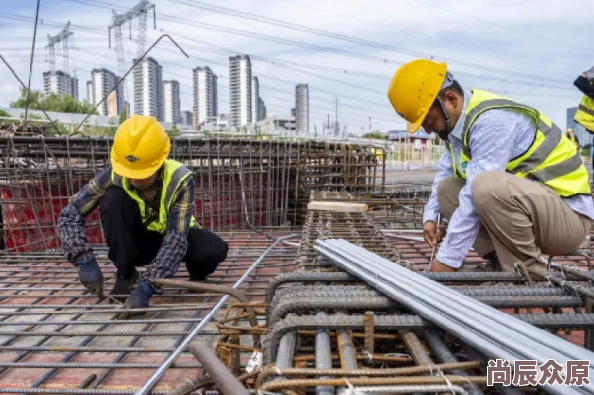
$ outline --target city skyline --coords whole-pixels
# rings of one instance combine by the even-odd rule
[[[352,132],[367,130],[370,116],[374,128],[383,131],[402,128],[406,125],[390,106],[385,93],[390,79],[400,63],[416,57],[430,57],[447,61],[454,75],[466,89],[477,88],[493,91],[539,109],[559,125],[564,125],[566,109],[577,105],[582,94],[572,85],[576,76],[590,67],[591,63],[578,48],[577,39],[587,32],[587,23],[593,11],[583,0],[576,0],[564,8],[565,19],[561,18],[557,7],[550,1],[542,1],[541,13],[559,26],[565,26],[567,18],[572,17],[571,28],[559,28],[559,33],[541,32],[535,33],[525,27],[525,20],[518,16],[530,8],[521,2],[514,7],[487,5],[488,12],[480,13],[467,1],[457,0],[438,9],[429,7],[421,2],[410,2],[396,8],[381,0],[373,0],[363,10],[350,0],[343,3],[339,10],[313,0],[300,0],[267,6],[257,4],[251,5],[223,1],[216,5],[237,10],[238,16],[203,12],[200,4],[185,5],[155,0],[157,29],[149,24],[146,34],[146,49],[163,33],[169,33],[190,57],[186,58],[165,38],[148,54],[163,65],[163,79],[180,81],[181,109],[191,111],[193,107],[192,68],[207,64],[219,77],[219,113],[229,113],[228,57],[242,52],[250,55],[253,75],[258,76],[260,96],[265,100],[268,114],[288,114],[295,100],[294,93],[296,84],[307,83],[310,87],[310,133],[315,125],[319,130],[328,117],[335,119],[334,97],[339,97],[338,120]],[[42,72],[50,69],[43,59],[47,35],[56,36],[69,20],[77,47],[70,50],[70,72],[78,75],[83,87],[93,67],[106,68],[120,75],[114,41],[109,47],[107,29],[112,16],[110,7],[73,3],[42,7],[34,60],[31,87],[43,90]],[[33,26],[35,9],[24,3],[9,3],[4,11],[17,15],[19,20],[7,16],[4,37],[21,37],[20,41],[2,43],[3,55],[22,79],[28,74],[31,30],[11,30],[11,24]],[[20,87],[9,72],[0,74],[0,104],[7,105],[19,95]],[[137,40],[125,37],[123,45],[125,54],[124,71],[128,70],[137,54]],[[426,31],[419,32],[413,16],[421,14],[428,21],[437,22],[447,17],[452,23],[445,25],[436,22]],[[283,22],[276,25],[244,19],[241,13],[252,13]],[[557,55],[554,62],[535,74],[543,54],[550,51]],[[126,79],[126,99],[134,108],[132,72]],[[115,11],[121,13],[137,4],[139,0],[122,0]],[[309,33],[301,27],[311,27],[318,29]],[[62,67],[58,57],[55,68]]]

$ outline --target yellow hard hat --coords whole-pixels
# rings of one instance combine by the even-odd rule
[[[423,59],[419,59],[406,63],[397,70],[392,79],[388,89],[388,97],[396,112],[407,121],[407,132],[414,133],[419,129],[436,98],[446,77],[447,67],[447,63],[443,62],[439,63],[431,60]]]
[[[110,157],[112,168],[116,174],[123,177],[133,179],[145,179],[153,176],[163,164],[168,157],[171,143],[169,137],[165,132],[163,128],[156,118],[149,116],[144,116],[135,114],[121,124],[118,129],[115,135]]]

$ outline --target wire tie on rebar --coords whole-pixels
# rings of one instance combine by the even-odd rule
[[[193,390],[197,389],[197,387],[193,381],[186,377],[185,379],[190,385],[190,386],[192,389]]]
[[[343,380],[344,380],[346,384],[349,389],[349,393],[350,392],[354,389],[354,386],[346,379],[348,378],[343,378]]]
[[[440,368],[438,374],[443,378],[446,383],[447,386],[452,394],[456,395],[456,393],[455,389],[453,385],[449,380],[443,373]]]
[[[579,289],[583,287],[581,284],[577,284],[573,286],[573,291],[575,292],[576,296],[580,302],[581,306],[585,305],[584,304],[581,295],[580,297]]]
[[[113,297],[109,295],[108,294],[108,298],[113,301],[117,303],[118,304],[123,306],[124,304],[119,301]]]
[[[373,354],[371,354],[368,350],[364,350],[364,351],[367,355],[368,361],[368,363],[371,363],[373,359]]]

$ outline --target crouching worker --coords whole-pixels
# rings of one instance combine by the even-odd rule
[[[424,214],[424,238],[431,246],[440,241],[446,229],[437,229],[438,213],[442,214],[449,222],[444,241],[431,265],[431,271],[454,271],[461,268],[471,246],[497,270],[513,271],[517,262],[532,265],[534,270],[541,271],[545,268],[540,262],[540,255],[563,255],[581,246],[589,232],[594,214],[594,204],[588,180],[588,173],[575,146],[560,128],[539,111],[529,106],[478,89],[464,90],[447,69],[447,64],[426,60],[415,60],[404,65],[395,73],[388,91],[389,100],[399,115],[409,122],[409,132],[414,133],[422,126],[427,133],[437,133],[447,148],[439,163],[439,167]]]
[[[162,293],[162,289],[154,283],[156,279],[173,277],[184,260],[191,281],[199,281],[215,271],[217,267],[227,256],[228,244],[216,235],[200,227],[193,215],[195,196],[194,176],[191,171],[179,162],[167,159],[170,149],[170,141],[159,122],[153,117],[134,115],[121,124],[115,135],[110,157],[111,164],[71,199],[66,208],[60,213],[58,223],[60,240],[67,260],[78,267],[80,281],[89,290],[101,298],[103,294],[103,277],[93,252],[86,242],[84,218],[98,206],[101,224],[109,250],[107,255],[117,268],[116,282],[109,296],[120,295],[120,301],[130,308],[147,308],[150,296]],[[148,269],[140,278],[136,267],[148,265]],[[138,280],[138,286],[132,292],[132,286]]]

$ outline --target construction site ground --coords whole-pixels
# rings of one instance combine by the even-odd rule
[[[65,261],[56,238],[56,217],[68,198],[104,165],[109,151],[105,140],[73,139],[47,139],[43,151],[29,138],[11,139],[5,150],[13,150],[0,169],[5,250],[0,253],[0,394],[18,393],[85,394],[183,394],[217,386],[185,344],[191,333],[197,331],[190,344],[205,342],[225,366],[244,386],[267,393],[334,393],[352,384],[366,394],[365,385],[393,385],[401,393],[434,392],[498,393],[501,387],[487,387],[485,355],[425,317],[422,311],[405,307],[377,290],[379,278],[364,281],[344,271],[336,261],[318,252],[319,242],[342,239],[419,277],[426,286],[438,283],[487,306],[512,316],[587,350],[594,349],[593,276],[590,266],[591,246],[554,259],[545,273],[535,273],[520,265],[515,272],[493,272],[473,250],[467,256],[463,270],[456,273],[427,273],[434,251],[422,239],[422,216],[434,171],[386,171],[369,148],[336,144],[201,140],[176,140],[173,152],[194,167],[197,183],[197,215],[201,223],[221,235],[230,245],[228,257],[197,291],[180,282],[164,284],[164,294],[152,296],[150,307],[125,320],[120,313],[133,313],[111,298],[100,300],[79,284],[76,267]],[[108,258],[97,216],[90,216],[86,231],[104,274],[106,294],[114,284],[115,267]],[[260,367],[250,372],[248,365],[252,356],[261,355]],[[172,281],[189,279],[183,263]],[[60,165],[39,169],[50,158]],[[178,354],[171,365],[162,365]],[[144,391],[147,381],[156,384]]]

